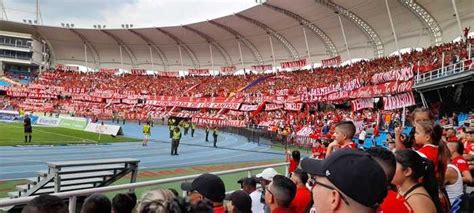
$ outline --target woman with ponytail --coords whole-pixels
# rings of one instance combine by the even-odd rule
[[[435,176],[433,164],[428,160],[420,156],[419,154],[412,150],[407,149],[407,150],[396,151],[395,156],[397,164],[394,178],[391,183],[398,187],[398,192],[412,208],[415,213],[425,213],[443,212],[438,195],[438,184]]]
[[[430,121],[420,121],[415,124],[415,141],[416,145],[422,147],[417,150],[420,154],[422,156],[432,161],[435,168],[436,176],[439,184],[441,187],[444,183],[444,179],[446,171],[449,158],[449,151],[445,142],[441,140],[442,136],[442,129],[439,125],[435,124]]]

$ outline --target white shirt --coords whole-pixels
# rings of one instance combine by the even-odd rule
[[[455,170],[457,174],[458,178],[457,178],[456,182],[450,185],[446,184],[445,188],[449,198],[449,199],[452,204],[455,200],[457,198],[463,194],[463,183],[462,176],[459,170],[456,166],[452,164],[448,164],[447,166]]]
[[[359,135],[359,140],[365,140],[366,138],[366,134],[367,134],[365,130],[362,130]]]
[[[252,203],[252,207],[251,209],[253,213],[262,213],[264,212],[263,205],[260,201],[260,200],[262,193],[261,191],[257,190],[256,190],[248,195],[251,197]]]

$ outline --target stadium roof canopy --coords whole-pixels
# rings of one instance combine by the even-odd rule
[[[277,67],[280,62],[308,58],[313,63],[338,55],[342,56],[342,62],[350,58],[370,58],[386,56],[397,50],[394,39],[385,1],[380,0],[269,0],[267,2],[235,14],[207,21],[180,26],[168,27],[117,29],[84,29],[36,25],[7,21],[0,21],[0,30],[27,33],[32,34],[46,42],[52,52],[52,64],[76,64],[85,65],[86,52],[89,67],[98,68],[113,68],[158,70],[173,71],[200,68],[219,69],[219,67],[236,65],[237,69],[259,64],[273,64]],[[461,35],[452,4],[450,0],[388,0],[391,14],[400,49],[425,47],[451,41]],[[474,27],[474,0],[456,0],[457,7],[462,27],[469,26]],[[342,32],[339,17],[345,32],[350,54],[348,54]],[[305,33],[308,41],[308,48],[305,41]]]

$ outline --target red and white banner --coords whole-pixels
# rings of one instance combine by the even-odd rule
[[[330,66],[336,66],[340,64],[341,64],[342,61],[340,56],[338,56],[331,58],[322,60],[322,65],[323,67]]]
[[[229,66],[227,67],[221,67],[220,72],[221,74],[225,75],[232,74],[236,71],[236,67],[234,66]]]
[[[268,65],[255,65],[251,66],[251,69],[257,71],[261,71],[272,70],[272,68],[273,68],[271,64],[266,64]]]
[[[77,66],[68,66],[61,64],[57,64],[56,66],[56,70],[67,71],[79,71],[79,67]]]
[[[179,77],[179,72],[163,71],[157,71],[157,75],[159,76],[168,77]]]
[[[281,67],[284,68],[300,68],[305,66],[307,62],[306,59],[302,59],[300,60],[285,62],[281,63]]]
[[[103,73],[107,74],[112,75],[119,72],[119,70],[117,69],[102,68],[98,71],[101,73]]]
[[[317,102],[334,101],[354,99],[359,98],[363,98],[378,97],[390,94],[396,94],[406,92],[411,92],[413,85],[413,81],[397,82],[392,81],[376,85],[362,87],[351,91],[343,91],[335,93],[330,94],[325,96],[319,96],[311,94],[302,94],[300,97],[301,101],[306,102]]]
[[[188,70],[189,74],[190,75],[210,75],[209,70],[210,69],[190,69]]]
[[[399,69],[392,70],[387,72],[374,74],[371,79],[372,84],[377,84],[392,81],[407,81],[413,78],[414,76],[413,70],[411,65],[411,67],[406,67]]]
[[[303,103],[285,103],[284,105],[284,109],[286,110],[297,111],[301,110],[301,109],[303,105]]]
[[[351,101],[351,104],[353,111],[357,111],[363,109],[370,108],[374,108],[374,103],[373,98],[365,98],[363,99],[358,99]]]
[[[337,92],[344,91],[351,91],[355,89],[360,88],[361,86],[359,79],[355,78],[355,79],[341,83],[334,84],[324,87],[318,88],[314,88],[310,89],[309,94],[309,95],[318,96],[326,95]]]
[[[284,105],[280,104],[271,104],[267,103],[265,106],[265,111],[271,111],[281,109],[283,109]]]
[[[253,111],[257,110],[258,105],[254,105],[242,104],[240,108],[240,111]]]
[[[406,107],[411,106],[416,104],[415,101],[414,96],[412,92],[406,92],[408,93],[404,93],[392,96],[387,97],[383,97],[384,106],[384,110],[391,110]]]
[[[161,96],[156,96],[152,97],[148,97],[146,104],[149,105],[166,107],[167,106],[171,107],[192,108],[199,108],[220,109],[227,109],[238,110],[241,104],[242,99],[215,98],[195,98],[183,97]]]
[[[312,132],[313,134],[313,131],[311,127],[303,127],[303,128],[299,130],[296,134],[298,136],[307,136],[305,137],[309,136]]]
[[[146,70],[144,69],[131,69],[131,74],[134,75],[146,75]]]

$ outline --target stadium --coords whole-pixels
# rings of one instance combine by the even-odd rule
[[[75,6],[54,0],[18,1],[0,0],[0,212],[322,212],[474,212],[474,29],[474,1],[470,0],[290,0],[230,0],[211,4],[207,1],[130,1],[77,1]],[[108,9],[107,18],[94,22],[88,15]],[[226,3],[240,6],[238,11],[222,13]],[[138,2],[142,5],[128,15],[119,8],[129,8]],[[70,13],[78,23],[57,21]],[[130,23],[141,15],[153,18],[142,23]],[[224,15],[195,18],[206,9],[211,13]],[[180,16],[186,23],[170,22]]]

